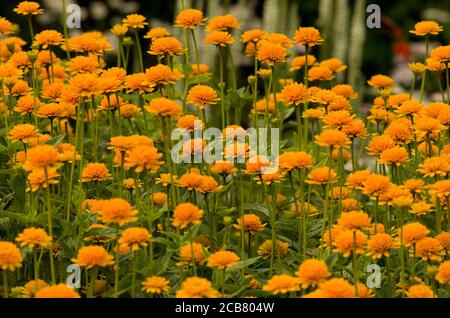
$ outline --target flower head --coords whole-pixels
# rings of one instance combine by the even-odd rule
[[[41,288],[35,295],[35,298],[80,298],[80,295],[72,288],[65,284],[61,283],[62,284],[53,285]]]
[[[196,27],[194,26],[199,26],[204,25],[204,24],[207,19],[203,17],[203,12],[199,10],[195,9],[185,9],[180,12],[177,17],[175,21],[175,26],[181,27],[185,29],[193,29]]]
[[[296,273],[299,279],[300,283],[303,288],[307,288],[311,286],[315,286],[323,282],[331,275],[326,264],[323,260],[315,259],[309,259],[302,262],[298,269]]]
[[[98,266],[103,267],[109,266],[114,264],[114,260],[112,255],[108,254],[104,247],[100,246],[96,246],[88,246],[80,248],[76,258],[72,259],[73,262],[79,266],[84,267],[88,269]]]
[[[182,229],[186,227],[191,224],[199,224],[201,219],[203,215],[203,211],[195,205],[191,203],[181,203],[174,209],[173,220],[173,225]]]
[[[437,35],[439,33],[443,31],[443,28],[437,22],[433,21],[421,21],[417,23],[416,22],[414,29],[415,30],[410,30],[409,32],[419,36]]]
[[[126,16],[121,23],[126,26],[135,29],[141,29],[145,27],[148,23],[147,24],[146,19],[144,16],[137,14],[131,14]]]
[[[298,44],[312,47],[317,45],[321,45],[324,40],[320,37],[320,33],[319,32],[316,28],[312,27],[301,27],[295,32],[294,37],[294,41]]]
[[[40,4],[36,2],[30,1],[23,1],[18,4],[16,8],[12,10],[18,14],[26,16],[27,15],[37,15],[43,13],[44,10],[40,8]]]
[[[32,249],[36,246],[38,246],[42,248],[46,248],[50,246],[52,238],[42,229],[32,227],[24,229],[17,237],[16,240],[21,246],[26,246]]]
[[[208,258],[207,262],[207,266],[213,268],[224,269],[228,268],[232,266],[240,261],[240,259],[234,252],[228,251],[218,251],[213,254]]]
[[[180,289],[176,291],[175,298],[215,298],[219,297],[219,293],[212,287],[211,282],[204,278],[196,277],[188,277],[182,284]]]
[[[137,227],[133,227],[131,228],[127,228],[122,234],[118,242],[121,245],[127,245],[127,246],[131,245],[131,249],[132,251],[136,251],[140,248],[138,247],[143,247],[147,246],[151,238],[151,236],[148,230],[144,228]]]
[[[0,268],[4,271],[8,270],[13,271],[17,268],[20,268],[22,265],[22,256],[19,249],[18,249],[16,245],[10,242],[4,241],[0,241]]]
[[[161,294],[169,291],[170,289],[170,281],[163,277],[159,276],[151,276],[146,279],[146,280],[142,282],[142,290],[147,293],[156,294]]]
[[[301,283],[297,277],[293,277],[285,274],[280,275],[275,275],[268,281],[266,285],[263,286],[263,290],[270,292],[275,295],[280,294],[284,294],[292,292],[299,291],[300,289],[299,283]]]

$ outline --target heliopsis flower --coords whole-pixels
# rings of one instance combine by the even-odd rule
[[[156,294],[161,294],[169,291],[170,289],[170,281],[163,277],[159,276],[151,276],[146,279],[146,280],[142,282],[142,290],[147,293]]]
[[[216,174],[227,175],[234,174],[237,170],[233,162],[221,161],[216,161],[211,167],[211,172],[216,173]]]
[[[338,147],[347,148],[351,142],[347,135],[341,131],[334,129],[329,129],[322,131],[320,135],[316,136],[315,137],[316,143],[321,146],[324,147]]]
[[[44,10],[40,8],[40,4],[36,2],[28,1],[23,1],[18,4],[16,8],[12,10],[18,14],[26,16],[27,15],[37,15],[43,13]]]
[[[159,206],[163,206],[168,202],[168,198],[167,193],[163,192],[154,192],[152,196],[152,200],[154,205]]]
[[[191,224],[195,225],[201,223],[200,219],[202,218],[203,214],[203,210],[200,209],[195,205],[191,203],[181,203],[174,209],[173,220],[173,225],[182,229],[186,227]]]
[[[369,216],[366,213],[362,212],[354,211],[350,211],[352,212],[348,212],[342,213],[338,220],[338,225],[342,227],[343,228],[350,230],[360,230],[368,228],[371,224]]]
[[[151,236],[148,230],[144,228],[136,227],[131,227],[133,228],[128,228],[122,233],[120,238],[118,242],[119,245],[127,245],[127,246],[131,245],[131,251],[136,251],[140,248],[138,247],[143,247],[147,246],[150,241],[151,237]]]
[[[127,15],[122,21],[123,25],[135,29],[141,29],[145,27],[148,23],[147,24],[146,19],[144,16],[137,14],[129,14],[131,15]]]
[[[384,164],[388,164],[398,166],[404,163],[408,160],[408,154],[405,148],[403,147],[395,146],[395,147],[384,150],[380,155],[378,162]]]
[[[435,237],[439,242],[443,248],[446,253],[448,254],[450,250],[450,232],[442,232]]]
[[[310,259],[303,261],[301,265],[300,265],[296,274],[298,276],[301,287],[306,289],[311,286],[313,287],[323,282],[331,275],[326,264],[323,260],[315,259]]]
[[[207,193],[211,193],[216,191],[220,189],[221,187],[213,177],[209,176],[201,176],[200,182],[195,188],[196,191],[207,194]]]
[[[95,182],[108,180],[111,176],[108,169],[104,163],[89,163],[83,168],[82,173],[82,182],[91,182],[95,181]]]
[[[433,205],[431,204],[426,203],[425,201],[420,201],[422,202],[416,202],[411,204],[409,212],[415,215],[425,215],[433,211]]]
[[[313,161],[311,156],[305,152],[291,152],[287,151],[282,154],[278,157],[278,161],[280,168],[284,171],[290,171],[296,169],[304,169],[308,168],[312,166]]]
[[[329,112],[323,119],[323,124],[324,122],[326,128],[332,128],[340,130],[345,126],[351,123],[352,122],[355,115],[351,114],[348,110],[339,110],[341,111],[337,111]]]
[[[53,285],[41,288],[37,293],[36,292],[35,298],[80,298],[80,295],[72,288],[65,284],[61,283],[62,284]]]
[[[434,21],[421,21],[417,23],[416,22],[414,29],[415,30],[410,30],[409,32],[414,34],[418,36],[423,36],[436,35],[443,31],[443,28],[439,24]]]
[[[299,282],[299,278],[295,277],[285,274],[275,275],[268,280],[267,284],[263,286],[263,290],[271,293],[275,295],[280,294],[284,294],[292,292],[295,292],[300,290]]]
[[[394,82],[392,78],[388,76],[379,74],[375,75],[374,75],[367,81],[368,85],[373,87],[381,89],[386,88],[392,87],[394,84]]]
[[[257,42],[261,40],[264,36],[265,35],[265,31],[261,29],[250,29],[252,30],[248,30],[242,33],[241,37],[241,41],[244,43],[253,42]]]
[[[403,102],[402,102],[396,111],[401,114],[407,116],[411,116],[418,113],[423,109],[423,105],[419,102],[415,100],[407,100]]]
[[[119,24],[115,24],[111,29],[111,32],[118,37],[123,37],[128,31],[128,27],[122,24],[118,23]]]
[[[48,168],[55,163],[56,163],[59,157],[59,153],[55,147],[50,145],[38,145],[29,149],[27,153],[26,161],[23,167],[27,170],[40,169],[44,169]]]
[[[416,249],[416,255],[414,256],[420,257],[425,261],[431,260],[440,261],[442,257],[445,253],[442,246],[438,240],[434,238],[429,237],[425,237],[417,242],[415,247]]]
[[[298,56],[293,59],[291,63],[291,66],[289,70],[291,72],[301,69],[304,67],[306,60],[306,56],[304,55],[300,56]],[[308,66],[309,66],[313,65],[316,61],[316,58],[312,55],[308,55]]]
[[[13,28],[13,24],[5,18],[4,17],[0,17],[0,35],[8,34],[11,33],[11,32]]]
[[[179,261],[176,265],[183,266],[189,266],[194,262],[198,265],[203,265],[206,261],[206,257],[205,253],[206,249],[202,244],[195,242],[185,244],[181,247],[178,255]]]
[[[151,112],[158,116],[167,117],[178,117],[181,113],[182,110],[181,107],[176,101],[162,97],[158,97],[151,100],[149,105],[145,107],[147,111]]]
[[[216,298],[221,295],[212,287],[211,282],[204,278],[196,277],[188,277],[182,284],[180,289],[176,291],[175,297],[178,298]]]
[[[399,118],[390,123],[388,127],[385,129],[384,134],[390,137],[394,142],[398,144],[401,143],[409,143],[413,137],[413,127],[411,121],[405,118]]]
[[[294,83],[284,86],[283,88],[280,94],[281,94],[281,100],[288,104],[292,104],[297,105],[309,102],[310,98],[310,95],[308,90],[306,86],[301,83]]]
[[[374,259],[379,259],[384,256],[387,257],[390,255],[391,250],[397,247],[397,245],[393,237],[388,234],[384,233],[378,233],[370,237],[370,238],[367,242],[367,251],[366,256],[370,256]]]
[[[9,139],[13,141],[18,141],[26,143],[28,139],[35,138],[39,136],[39,130],[34,125],[30,124],[18,124],[11,128],[9,132]]]
[[[48,284],[44,281],[40,279],[36,279],[38,280],[32,280],[28,282],[24,285],[24,296],[27,298],[31,298],[35,297],[36,293],[40,290],[45,287],[48,287]]]
[[[254,214],[244,214],[243,218],[244,220],[244,231],[249,233],[254,234],[261,231],[265,228],[266,224],[263,224],[258,216]],[[242,228],[242,218],[238,216],[237,220],[237,224],[233,225],[235,228],[241,230]]]
[[[258,43],[257,56],[257,60],[269,66],[273,66],[276,63],[286,62],[286,49],[281,45],[264,40]]]
[[[240,24],[236,17],[230,14],[225,15],[221,16],[216,16],[210,19],[209,23],[206,27],[206,31],[208,32],[215,31],[228,31],[231,29],[239,28]]]
[[[337,73],[347,69],[347,66],[343,64],[341,60],[337,58],[331,58],[321,61],[319,65],[322,67],[325,67],[329,69],[334,73]]]
[[[229,33],[224,31],[214,31],[210,33],[209,33],[205,36],[204,43],[206,44],[210,44],[215,45],[219,47],[222,47],[233,44],[235,41],[234,37]]]
[[[318,81],[316,80],[322,81],[326,81],[330,80],[334,78],[333,72],[327,67],[323,66],[313,66],[308,71],[308,80],[311,81]]]
[[[32,44],[36,46],[40,46],[44,49],[48,48],[50,46],[58,46],[62,44],[63,42],[63,38],[62,34],[54,30],[45,30],[35,35],[35,40]]]
[[[161,27],[154,27],[149,30],[144,37],[145,38],[153,40],[154,39],[169,36],[171,35],[169,31],[165,28]]]
[[[119,226],[121,226],[128,223],[133,222],[137,219],[135,216],[138,212],[137,210],[133,209],[131,205],[126,201],[122,199],[118,198],[114,198],[109,200],[104,201],[99,211],[99,219],[103,222],[107,224],[116,224]]]
[[[221,98],[218,98],[217,93],[214,89],[208,86],[204,85],[196,85],[189,90],[187,97],[187,102],[188,102],[196,106],[201,109],[202,109],[207,105],[212,105],[217,103],[217,101]]]
[[[355,297],[355,288],[346,280],[342,278],[333,278],[329,280],[320,284],[319,287],[321,298],[351,298]]]
[[[207,19],[203,17],[203,12],[199,10],[195,9],[185,9],[180,12],[177,17],[175,21],[175,26],[181,27],[185,29],[194,29],[196,25],[197,26],[202,26]]]
[[[448,260],[439,265],[438,272],[436,276],[436,280],[440,282],[439,283],[443,285],[446,284],[450,284],[450,261]]]
[[[429,231],[426,226],[423,225],[417,222],[413,222],[405,225],[399,229],[398,230],[398,235],[400,239],[400,242],[407,247],[411,246],[411,245],[415,244],[426,236],[429,232]]]
[[[326,185],[328,182],[333,183],[336,181],[337,174],[334,170],[327,167],[322,167],[320,168],[316,168],[311,171],[308,177],[308,180],[305,180],[305,182],[311,184]]]
[[[13,271],[17,268],[22,267],[22,256],[20,251],[15,244],[5,241],[0,241],[0,268],[4,271],[8,270]]]
[[[182,55],[185,51],[180,41],[177,39],[173,37],[165,37],[161,38],[158,38],[153,40],[149,50],[148,53],[152,55],[171,56]]]
[[[422,284],[418,284],[410,287],[409,288],[405,293],[408,299],[409,298],[433,298],[435,297],[434,293],[430,287],[426,285]]]
[[[364,233],[358,230],[352,231],[354,230],[346,230],[341,233],[335,237],[333,243],[335,248],[332,250],[338,253],[342,253],[344,257],[348,257],[354,252],[361,255],[364,251],[364,246],[366,242],[366,237]]]
[[[133,148],[128,154],[125,158],[125,168],[128,169],[134,167],[136,172],[139,173],[145,170],[149,171],[156,172],[163,163],[160,159],[162,157],[162,153],[159,153],[156,147],[147,145],[140,145]]]
[[[312,27],[301,27],[295,32],[294,37],[294,41],[298,44],[307,46],[311,47],[322,44],[324,40],[320,37],[320,33],[319,32],[316,28]]]
[[[27,179],[29,186],[26,190],[27,192],[31,190],[32,192],[36,192],[40,188],[47,189],[49,185],[54,184],[60,183],[55,178],[61,176],[57,173],[56,168],[51,167],[44,169],[34,169],[28,174]]]
[[[240,261],[240,259],[236,254],[236,253],[229,251],[219,251],[210,255],[207,261],[207,266],[209,267],[221,269],[225,269],[230,267],[234,265]]]
[[[375,156],[380,154],[384,151],[391,148],[395,147],[396,145],[394,141],[390,136],[386,135],[379,135],[381,136],[376,136],[372,138],[368,145],[367,150],[368,154],[373,155]]]
[[[272,257],[273,247],[272,240],[265,240],[258,248],[258,255],[262,257],[264,259],[269,259]],[[277,240],[275,246],[275,258],[277,258],[281,259],[286,257],[287,256],[289,244],[288,243]]]
[[[51,243],[52,238],[44,230],[39,228],[32,227],[24,229],[16,238],[16,241],[22,246],[26,246],[32,249],[36,246],[43,248],[47,248]]]
[[[82,267],[86,267],[86,269],[90,269],[97,266],[102,267],[110,266],[114,264],[114,260],[113,256],[109,254],[104,247],[100,246],[96,246],[92,245],[93,246],[89,246],[81,247],[78,251],[77,257],[71,260],[77,265]]]

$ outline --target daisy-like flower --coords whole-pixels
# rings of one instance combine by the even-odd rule
[[[274,275],[267,283],[267,284],[263,286],[263,290],[270,292],[275,295],[280,294],[284,294],[292,292],[300,291],[300,285],[299,287],[300,282],[299,278],[284,274],[279,275]]]
[[[203,12],[199,10],[195,9],[185,9],[180,12],[177,17],[175,21],[175,26],[184,28],[185,29],[194,29],[196,26],[200,26],[204,25],[204,24],[207,19],[203,17]]]
[[[88,269],[95,267],[106,267],[114,264],[114,260],[113,256],[109,254],[102,246],[87,246],[79,249],[78,253],[76,258],[72,259],[73,262],[79,266],[84,267]]]
[[[321,38],[320,33],[316,28],[312,27],[301,27],[295,32],[294,37],[294,41],[298,44],[307,46],[312,47],[317,45],[321,45],[324,40]]]
[[[0,241],[0,268],[4,271],[8,270],[13,271],[17,268],[22,267],[22,256],[20,251],[14,243],[4,241]]]
[[[27,15],[36,15],[41,14],[45,11],[41,8],[40,9],[40,4],[36,2],[30,1],[23,1],[18,4],[16,8],[12,10],[18,14],[26,16]]]
[[[138,247],[143,247],[147,246],[150,241],[151,237],[151,236],[148,230],[144,228],[136,227],[131,227],[133,228],[128,228],[122,233],[120,238],[118,242],[121,245],[125,245],[130,246],[131,244],[131,249],[133,252],[138,250],[140,248]]]
[[[258,216],[254,214],[245,214],[243,218],[244,227],[244,231],[249,233],[254,234],[263,230],[264,229],[266,224],[263,224]],[[242,228],[242,220],[239,216],[239,218],[237,218],[237,224],[233,225],[235,228],[241,230]]]
[[[421,21],[417,23],[416,23],[413,30],[408,31],[418,36],[423,36],[436,35],[443,31],[443,27],[438,24],[437,22],[433,21]]]
[[[37,246],[42,248],[46,248],[50,246],[52,238],[42,229],[38,228],[31,227],[24,230],[16,237],[16,241],[22,246],[26,246],[32,249]]]
[[[208,86],[204,85],[196,85],[191,88],[188,93],[187,97],[187,101],[201,109],[205,108],[206,105],[215,105],[220,98],[218,98],[217,93],[214,89]]]
[[[63,42],[63,38],[62,34],[54,30],[45,30],[35,35],[35,41],[32,43],[37,46],[41,46],[44,50],[51,46],[58,46],[62,44]]]
[[[209,33],[205,36],[204,43],[206,44],[210,44],[215,45],[219,47],[222,47],[233,44],[235,41],[234,37],[229,33],[225,31],[214,31],[210,33]]]
[[[170,281],[163,277],[159,276],[151,276],[146,279],[146,280],[142,282],[142,290],[147,293],[154,294],[161,294],[169,291],[170,289]]]
[[[302,288],[307,288],[311,286],[315,286],[323,282],[331,275],[326,264],[323,260],[314,259],[310,259],[302,262],[298,269],[296,273],[299,279]]]
[[[182,229],[186,227],[191,224],[199,224],[201,219],[203,215],[203,211],[195,205],[191,203],[181,203],[175,208],[173,216],[173,225]]]
[[[108,180],[111,176],[108,169],[104,163],[90,163],[85,167],[83,168],[82,173],[82,182],[103,181]]]
[[[218,251],[211,255],[210,256],[207,261],[207,266],[209,267],[221,269],[225,269],[230,267],[234,265],[240,261],[240,259],[237,255],[236,253],[229,251]]]
[[[129,14],[131,15],[127,15],[122,21],[123,25],[133,29],[143,29],[148,23],[147,24],[146,19],[144,16],[137,14]]]
[[[220,296],[217,290],[212,287],[211,282],[204,278],[194,277],[188,277],[182,284],[180,289],[176,291],[175,297],[178,298],[216,298]]]
[[[72,288],[65,284],[60,283],[62,284],[54,285],[53,285],[41,288],[35,295],[35,298],[80,298],[80,295]]]

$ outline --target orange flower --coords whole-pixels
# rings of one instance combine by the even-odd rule
[[[232,15],[228,14],[226,15],[220,16],[216,16],[210,19],[209,23],[206,27],[206,31],[208,32],[215,31],[226,31],[230,29],[240,28],[240,25],[236,17]]]
[[[450,164],[445,160],[441,157],[434,157],[430,158],[426,158],[422,164],[420,164],[421,169],[416,170],[422,173],[426,178],[426,176],[433,177],[437,175],[440,176],[446,176],[450,170]]]
[[[17,268],[22,267],[22,256],[20,251],[15,244],[5,241],[0,241],[0,268],[4,271],[13,271]]]
[[[367,81],[368,85],[377,88],[388,88],[393,86],[394,84],[394,82],[391,77],[385,75],[377,74],[378,75],[374,75]]]
[[[325,81],[330,80],[334,78],[333,72],[327,67],[321,66],[315,66],[308,70],[308,80],[311,81],[317,81],[315,80]]]
[[[108,169],[104,163],[88,163],[86,167],[83,168],[82,173],[82,182],[89,182],[96,181],[96,182],[100,181],[104,181],[110,178],[111,176]]]
[[[320,167],[322,168],[317,168],[312,170],[309,175],[308,180],[304,181],[307,183],[311,184],[326,185],[328,182],[333,183],[336,181],[336,177],[337,175],[335,171],[334,170],[327,167]]]
[[[79,249],[78,253],[76,258],[72,259],[73,262],[79,266],[84,267],[88,269],[98,266],[103,267],[109,266],[114,264],[114,260],[112,256],[108,253],[104,247],[100,246],[87,246]]]
[[[182,110],[180,105],[176,102],[173,100],[168,99],[163,97],[159,97],[151,100],[149,105],[145,107],[147,111],[151,112],[158,116],[167,117],[178,117],[181,113]]]
[[[193,29],[196,27],[194,26],[199,26],[204,25],[204,23],[207,19],[203,17],[203,12],[199,10],[195,9],[185,9],[180,12],[177,17],[175,22],[175,26],[181,27],[185,29]]]
[[[426,226],[423,225],[417,222],[413,222],[405,225],[399,229],[398,230],[398,234],[401,242],[407,247],[411,246],[411,245],[415,244],[426,236],[429,232],[429,231]]]
[[[180,289],[176,291],[175,297],[178,298],[216,298],[221,295],[212,287],[211,282],[204,278],[194,277],[188,277],[182,284]]]
[[[254,234],[263,230],[266,224],[263,224],[258,216],[254,214],[246,214],[243,216],[244,220],[244,231],[249,233]],[[237,220],[237,224],[233,225],[236,228],[240,230],[242,229],[242,218],[238,216]]]
[[[153,39],[169,36],[171,35],[169,31],[165,28],[161,27],[153,27],[155,28],[151,28],[144,36],[144,38]]]
[[[138,250],[140,248],[138,247],[143,247],[147,246],[151,238],[151,236],[148,230],[144,228],[137,227],[133,227],[131,228],[127,228],[122,234],[118,242],[120,246],[121,245],[127,245],[127,246],[131,245],[131,249],[133,252]]]
[[[410,287],[409,288],[405,293],[408,299],[409,298],[435,298],[434,293],[431,288],[427,286],[422,284],[417,284],[419,285],[414,285]]]
[[[397,147],[390,148],[383,151],[380,155],[378,162],[384,164],[389,164],[398,166],[404,163],[408,160],[408,155],[406,149],[402,147],[396,146]]]
[[[322,44],[324,40],[320,37],[320,33],[319,32],[316,28],[312,27],[301,27],[295,32],[294,37],[294,41],[298,44],[307,46],[311,47]]]
[[[325,279],[331,275],[326,264],[323,260],[315,259],[310,259],[303,261],[301,265],[300,265],[296,274],[298,276],[301,286],[306,289],[311,286],[313,287],[325,281]]]
[[[299,70],[303,68],[305,64],[306,60],[306,56],[304,55],[300,56],[298,56],[293,59],[291,63],[291,66],[289,70],[291,72]],[[314,64],[316,62],[316,58],[312,55],[308,55],[308,66],[310,66]]]
[[[13,141],[18,141],[26,143],[29,139],[35,138],[39,136],[39,131],[34,125],[30,124],[18,124],[11,128],[9,132],[9,139]]]
[[[309,92],[306,86],[304,86],[301,82],[300,84],[295,82],[294,83],[284,86],[280,94],[281,94],[281,100],[288,104],[292,104],[297,105],[309,102],[310,98]]]
[[[355,297],[355,292],[354,294],[355,288],[348,281],[342,278],[333,278],[319,285],[320,298],[351,298]]]
[[[208,86],[204,85],[196,85],[189,90],[187,97],[187,101],[192,104],[193,104],[199,108],[202,109],[207,105],[212,105],[217,103],[217,102],[220,98],[217,97],[217,92],[212,88]]]
[[[265,31],[261,29],[250,29],[252,30],[248,30],[242,33],[241,37],[241,41],[244,43],[253,42],[257,42],[261,40],[264,36],[265,35]]]
[[[111,32],[118,37],[123,37],[128,31],[128,27],[124,25],[119,23],[120,24],[116,24],[111,28]]]
[[[224,175],[228,175],[233,174],[238,170],[235,167],[234,163],[230,162],[222,161],[216,161],[211,167],[211,172],[218,174]]]
[[[96,72],[98,67],[99,67],[98,59],[95,55],[91,55],[89,56],[78,56],[74,57],[70,60],[67,63],[68,68],[71,73],[92,73]]]
[[[240,259],[234,252],[228,251],[218,251],[211,255],[208,259],[207,266],[209,267],[221,269],[225,269],[230,267],[234,265],[240,261]]]
[[[27,157],[24,167],[26,170],[39,169],[44,169],[48,168],[53,164],[57,162],[59,154],[56,148],[50,145],[38,145],[28,150]]]
[[[436,276],[436,280],[440,282],[439,283],[443,285],[446,284],[450,284],[450,261],[448,260],[444,262],[439,266],[437,275]]]
[[[164,293],[169,291],[170,289],[170,285],[169,287],[170,282],[166,278],[159,276],[152,276],[143,281],[142,284],[142,290],[147,293],[158,294]]]
[[[286,49],[281,45],[264,40],[259,42],[257,53],[257,59],[261,62],[269,66],[273,66],[276,63],[286,62]]]
[[[131,15],[127,15],[126,18],[123,19],[122,22],[125,26],[135,29],[141,29],[145,27],[148,23],[147,24],[146,19],[144,16],[137,14],[129,14]]]
[[[439,24],[434,21],[421,21],[415,24],[415,29],[413,30],[408,31],[418,36],[421,36],[436,35],[443,31],[443,28]]]
[[[32,44],[36,46],[40,46],[44,49],[48,48],[50,46],[58,46],[62,44],[63,42],[63,38],[62,34],[54,30],[45,30],[35,35],[35,40]]]
[[[54,179],[60,176],[57,172],[55,168],[50,167],[45,169],[34,169],[28,174],[27,179],[30,186],[25,190],[35,192],[40,188],[46,189],[49,185],[54,184],[58,184],[58,180]]]
[[[70,79],[69,84],[71,90],[79,96],[82,97],[90,98],[98,92],[98,86],[99,80],[97,76],[91,73],[85,73],[76,75]]]
[[[347,67],[346,65],[343,65],[342,61],[336,58],[331,58],[321,61],[319,65],[322,67],[325,67],[329,69],[334,73],[338,73],[348,68]]]
[[[215,45],[219,47],[225,47],[223,46],[234,44],[235,40],[231,34],[225,31],[214,31],[210,33],[209,33],[205,36],[204,43],[206,44],[210,44]]]
[[[180,203],[174,210],[173,221],[173,225],[182,229],[186,227],[191,224],[195,225],[196,224],[200,224],[200,220],[203,215],[203,211],[201,210],[195,205],[191,203]]]
[[[394,141],[390,136],[386,135],[382,135],[380,136],[376,136],[371,139],[367,148],[368,154],[373,155],[375,156],[380,154],[384,151],[388,149],[392,148],[396,146]]]
[[[376,174],[370,174],[363,183],[363,190],[364,194],[369,195],[374,198],[378,197],[388,189],[391,184],[391,183],[388,177],[382,175]]]
[[[300,290],[299,286],[300,282],[298,278],[285,274],[281,274],[279,275],[274,275],[268,280],[267,284],[263,286],[263,290],[270,292],[275,295],[280,294],[284,294]]]
[[[344,126],[348,125],[352,122],[355,115],[350,114],[350,112],[346,110],[341,110],[337,111],[329,112],[323,119],[323,124],[324,122],[326,128],[332,128],[341,130]]]
[[[193,132],[194,130],[199,128],[202,129],[203,129],[203,123],[198,127],[195,126],[196,122],[195,124],[196,121],[200,122],[200,120],[197,116],[190,114],[186,115],[185,115],[178,118],[176,125],[177,128],[185,129],[189,131],[189,132]]]
[[[344,257],[350,256],[354,251],[358,254],[362,254],[364,251],[364,245],[366,241],[366,236],[361,231],[357,230],[353,231],[354,230],[346,230],[341,233],[334,238],[334,251],[338,253],[342,253]]]
[[[342,227],[343,228],[350,230],[355,230],[359,229],[359,230],[368,228],[371,225],[369,216],[366,213],[362,212],[354,211],[350,211],[352,212],[348,212],[342,213],[338,220],[338,225]]]
[[[393,237],[385,233],[378,233],[369,238],[367,245],[368,253],[365,255],[370,256],[374,259],[379,259],[383,256],[388,257],[391,250],[397,247],[397,245]]]
[[[18,14],[26,16],[27,15],[37,15],[43,13],[44,10],[40,8],[40,4],[36,2],[27,1],[23,1],[18,4],[16,8],[12,10]]]
[[[442,257],[444,254],[443,248],[438,240],[434,238],[428,237],[424,237],[417,242],[415,247],[416,249],[416,255],[414,256],[421,257],[423,261],[432,261],[430,260],[440,261]]]
[[[122,199],[118,198],[115,198],[104,201],[98,211],[99,215],[99,219],[103,222],[109,224],[116,224],[119,226],[132,222],[136,221],[138,219],[134,216],[139,212],[132,208],[130,204],[126,201]]]
[[[79,294],[72,288],[65,284],[61,284],[44,287],[39,290],[35,295],[35,298],[80,298]]]
[[[174,84],[175,83],[177,79],[170,67],[162,64],[158,64],[158,65],[146,69],[145,75],[150,85],[154,86],[170,84]]]
[[[439,242],[443,248],[446,253],[448,254],[450,250],[450,232],[446,231],[448,232],[442,232],[435,237]]]
[[[4,17],[0,17],[0,35],[8,34],[11,33],[11,32],[13,28],[13,24],[5,18]]]
[[[156,147],[147,145],[140,145],[133,148],[128,154],[125,158],[125,168],[130,169],[131,167],[135,167],[135,171],[138,173],[142,172],[145,169],[149,171],[156,172],[163,163],[163,162],[159,160],[162,156],[162,153],[159,153]]]
[[[398,108],[397,111],[399,113],[406,116],[411,116],[418,113],[422,110],[423,106],[421,103],[415,100],[409,100],[402,102]]]
[[[324,147],[338,147],[347,148],[350,143],[351,143],[347,135],[344,133],[338,130],[332,129],[327,129],[329,130],[324,130],[320,135],[315,137],[317,145],[318,144]]]
[[[437,61],[444,64],[448,64],[450,61],[450,45],[446,45],[448,46],[439,46],[432,50],[431,53],[430,57],[432,61]]]
[[[433,210],[433,205],[427,203],[423,201],[419,202],[412,203],[410,208],[409,212],[416,215],[425,215],[429,213]]]
[[[152,92],[154,89],[154,84],[149,82],[145,73],[135,73],[134,74],[128,75],[125,80],[125,88],[126,86],[128,92],[132,92],[136,91],[140,94],[144,93],[145,92]]]
[[[149,50],[148,53],[152,55],[171,56],[182,55],[185,51],[180,41],[177,39],[173,37],[165,37],[161,38],[157,38],[153,40]]]
[[[38,246],[42,248],[46,248],[50,246],[52,238],[42,229],[32,227],[24,229],[16,238],[16,240],[22,247],[26,246],[32,249],[36,246]]]
[[[197,265],[202,265],[206,262],[206,258],[205,253],[206,249],[202,244],[194,242],[188,243],[184,245],[180,248],[179,255],[178,254],[180,261],[176,264],[179,266],[187,266],[192,265],[193,260]]]
[[[198,191],[205,194],[214,192],[220,189],[221,187],[213,177],[209,176],[201,176],[200,183],[194,189]]]
[[[290,171],[294,169],[303,169],[311,167],[312,163],[312,157],[308,154],[305,152],[286,152],[282,154],[281,154],[278,159],[279,163],[281,169],[285,171]]]

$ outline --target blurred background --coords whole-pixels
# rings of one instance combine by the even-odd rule
[[[366,79],[376,73],[390,74],[405,90],[410,85],[412,75],[407,66],[408,62],[423,61],[424,47],[423,38],[419,38],[409,32],[417,21],[432,19],[444,26],[444,32],[432,38],[433,45],[450,43],[450,0],[442,0],[376,1],[381,10],[381,28],[367,28],[366,19],[371,14],[366,12],[367,5],[375,2],[363,0],[204,0],[185,0],[185,6],[202,9],[207,17],[230,13],[238,18],[243,27],[234,34],[237,39],[242,31],[253,28],[262,28],[270,32],[281,32],[291,36],[298,26],[317,26],[327,42],[319,48],[314,50],[313,54],[322,59],[333,56],[342,59],[349,67],[339,81],[347,81],[361,91]],[[81,29],[70,29],[68,34],[73,35],[93,29],[102,31],[108,37],[114,48],[116,40],[109,30],[114,24],[119,23],[126,14],[138,12],[146,16],[150,27],[163,26],[169,29],[176,37],[180,31],[172,28],[172,24],[181,4],[181,0],[159,0],[135,1],[113,0],[98,1],[88,0],[66,0],[66,4],[77,3],[81,8]],[[39,1],[45,10],[44,14],[34,17],[34,27],[37,31],[48,28],[61,29],[62,17],[62,0],[45,0]],[[19,1],[4,1],[0,3],[1,14],[19,25],[27,41],[28,29],[26,19],[13,13],[13,9]],[[248,75],[252,72],[252,59],[240,54],[236,54],[240,77],[240,83],[244,84]],[[216,51],[214,47],[202,46],[201,60],[212,68],[216,59]],[[242,45],[237,41],[233,46],[234,53],[244,52]],[[146,51],[150,43],[142,38],[142,49]],[[147,67],[152,64],[151,56],[144,54]],[[436,87],[428,87],[429,92],[437,91]],[[297,48],[296,54],[301,54],[301,48]]]

